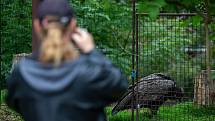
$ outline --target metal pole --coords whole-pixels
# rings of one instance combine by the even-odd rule
[[[138,82],[138,78],[139,66],[138,62],[140,61],[138,61],[139,57],[139,48],[138,33],[138,15],[136,15],[136,83],[137,81]],[[137,92],[136,95],[136,105],[135,103],[136,107],[136,121],[140,120],[139,119],[139,99],[138,95],[139,89],[139,84],[137,83],[136,92]]]
[[[210,103],[207,105],[210,105],[211,102],[212,104],[211,100],[212,101],[210,98],[210,93],[213,92],[214,92],[213,82],[211,78],[211,43],[209,39],[209,23],[210,25],[209,20],[209,0],[205,0],[204,3],[205,1],[206,9],[206,13],[204,22],[205,26],[204,24],[205,34],[205,38],[207,51],[206,52],[206,57],[207,73],[207,84],[209,84],[209,90],[208,103]]]
[[[205,32],[206,46],[207,49],[206,54],[206,58],[207,72],[207,77],[206,81],[207,79],[207,84],[209,84],[209,91],[211,91],[211,83],[212,85],[211,80],[210,78],[211,76],[210,72],[211,74],[210,69],[211,71],[210,64],[210,42],[208,33],[209,31],[208,32],[209,27],[208,29],[208,24],[206,20],[205,25]],[[209,98],[208,101],[209,103]]]
[[[134,67],[135,61],[135,55],[134,57],[135,51],[135,13],[136,15],[135,6],[135,2],[137,1],[133,0],[132,1],[132,87],[133,85],[132,92],[132,107],[131,105],[132,109],[132,114],[131,121],[134,121],[134,110],[135,102],[135,98],[134,93],[135,95],[134,88],[134,83],[135,79],[134,81],[135,73],[135,65]]]

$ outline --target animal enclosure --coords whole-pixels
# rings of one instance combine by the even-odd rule
[[[181,118],[175,118],[180,117],[176,112],[175,114],[175,109],[170,108],[179,105],[183,108],[187,108],[192,114],[192,110],[190,106],[185,103],[190,101],[194,107],[198,105],[204,104],[206,107],[210,106],[215,107],[214,103],[210,103],[205,104],[205,101],[209,102],[209,100],[212,102],[214,101],[213,96],[209,96],[209,93],[213,95],[213,87],[208,86],[206,87],[198,87],[201,88],[206,88],[206,90],[203,89],[196,91],[194,83],[204,83],[205,85],[209,85],[208,75],[200,76],[202,71],[207,69],[206,61],[207,57],[206,51],[209,49],[206,44],[204,37],[204,26],[202,23],[194,24],[193,16],[196,14],[192,13],[161,13],[156,20],[151,20],[146,13],[136,13],[136,24],[135,28],[136,32],[136,42],[135,40],[136,58],[135,66],[136,68],[136,81],[139,81],[140,78],[144,79],[148,81],[145,85],[136,82],[136,87],[134,91],[134,99],[135,105],[134,107],[136,112],[136,120],[143,116],[143,107],[150,109],[149,114],[154,114],[158,115],[157,120],[163,120],[166,118],[172,120],[182,121],[183,120],[199,120],[194,117],[185,115]],[[208,100],[203,100],[197,103],[193,100],[194,95],[201,95],[208,98]],[[158,79],[160,84],[156,83],[157,78],[150,75],[155,73],[159,73],[166,74],[162,78]],[[211,114],[212,115],[203,120],[209,120],[207,121],[215,120],[214,112],[211,109]],[[168,87],[170,83],[165,82],[168,80],[175,82],[174,88]],[[169,108],[169,111],[173,113],[164,113],[162,108]],[[178,108],[179,113],[181,108]],[[151,76],[151,79],[147,76]],[[142,121],[145,118],[141,118]]]
[[[193,16],[197,14],[193,13],[161,13],[156,20],[151,20],[147,13],[137,13],[135,21],[135,44],[133,53],[134,57],[134,69],[131,76],[134,82],[129,88],[127,92],[115,105],[112,111],[113,117],[125,112],[130,112],[129,119],[143,121],[152,120],[158,120],[185,121],[202,120],[211,121],[215,120],[214,103],[208,103],[210,102],[214,102],[213,91],[214,87],[210,88],[207,73],[202,74],[203,70],[207,70],[206,61],[206,51],[208,51],[204,37],[204,26],[202,23],[194,24]],[[205,109],[209,111],[206,117],[202,116],[200,120],[195,114],[197,110],[204,115]],[[195,96],[200,95],[197,100]],[[131,63],[132,59],[130,59]]]

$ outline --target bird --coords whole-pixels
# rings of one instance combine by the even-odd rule
[[[165,101],[170,100],[179,100],[180,103],[184,95],[184,91],[183,88],[180,88],[176,86],[176,82],[170,77],[162,73],[154,73],[142,78],[137,82],[133,85],[129,87],[126,93],[121,97],[113,108],[112,110],[112,114],[113,116],[117,114],[119,112],[128,109],[130,109],[135,108],[133,109],[140,108],[149,108],[151,112],[150,114],[149,112],[149,116],[153,116],[156,115],[158,110],[161,105],[165,103]],[[132,102],[133,96],[134,98],[134,104],[136,104],[132,106],[133,103]],[[133,92],[133,88],[134,90],[134,95]]]

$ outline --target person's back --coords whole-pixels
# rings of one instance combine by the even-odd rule
[[[92,38],[86,31],[75,27],[74,15],[70,15],[69,22],[65,11],[71,10],[69,9],[66,0],[46,0],[39,6],[39,16],[40,20],[35,21],[34,25],[38,36],[41,40],[41,45],[39,53],[30,57],[22,59],[15,67],[7,82],[8,88],[7,105],[20,113],[26,121],[105,121],[106,117],[104,111],[104,107],[116,100],[126,91],[128,84],[127,80],[117,68],[112,65],[112,63],[101,54],[94,49]],[[72,35],[73,42],[80,51],[80,54],[69,40]],[[69,10],[58,10],[58,6],[66,8]],[[60,19],[48,16],[51,14],[52,16],[56,14]],[[61,29],[63,34],[58,34]],[[48,3],[51,7],[46,6]],[[62,40],[58,41],[60,37]]]

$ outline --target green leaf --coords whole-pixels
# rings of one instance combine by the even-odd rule
[[[146,0],[148,1],[140,2],[138,5],[138,10],[141,11],[149,13],[150,18],[152,19],[156,19],[156,17],[157,17],[159,13],[161,8],[166,5],[166,4],[165,0],[156,0],[150,1],[152,0]]]
[[[155,19],[156,19],[159,14],[160,10],[159,12],[159,8],[154,6],[155,7],[152,6],[148,9],[149,17],[154,20]]]
[[[155,0],[154,3],[161,8],[162,7],[166,5],[166,4],[165,0]]]
[[[111,20],[109,16],[101,13],[99,13],[98,16],[102,17],[108,20],[109,22]]]
[[[211,35],[213,36],[210,36],[210,40],[215,41],[215,35]]]
[[[110,8],[111,6],[111,2],[108,0],[104,0],[102,1],[104,9],[106,9],[106,10]]]
[[[193,25],[199,25],[203,19],[201,16],[194,16],[193,15],[192,20]]]

